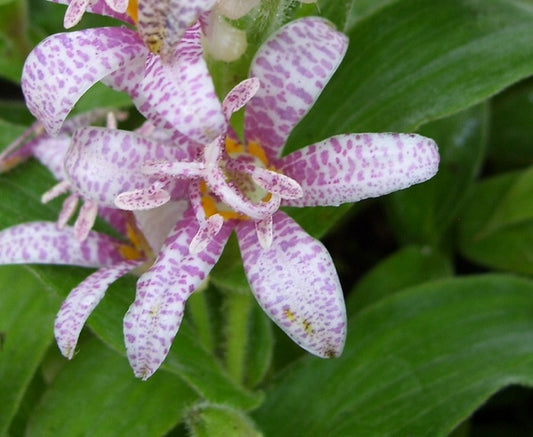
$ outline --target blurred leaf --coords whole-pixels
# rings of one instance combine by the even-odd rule
[[[461,252],[468,258],[480,264],[520,273],[533,274],[533,211],[531,199],[533,198],[533,166],[526,171],[498,176],[479,183],[472,192],[469,198],[469,208],[465,211],[459,230],[459,241]]]
[[[453,275],[453,268],[449,259],[442,254],[435,251],[429,247],[405,246],[392,255],[386,258],[363,277],[348,295],[347,304],[347,311],[349,315],[353,315],[374,303],[400,290],[434,279],[444,278]]]
[[[6,435],[9,426],[20,405],[26,389],[30,383],[36,370],[48,347],[53,340],[52,326],[59,303],[57,297],[47,293],[38,282],[25,268],[18,266],[0,268],[0,287],[1,291],[0,300],[0,406],[0,435]]]
[[[338,359],[326,361],[308,356],[284,372],[270,389],[265,403],[253,416],[264,435],[289,436],[361,435],[366,437],[379,436],[445,436],[497,391],[511,384],[533,385],[533,281],[508,276],[489,275],[428,283],[384,299],[351,319],[344,354]]]
[[[10,1],[0,1],[0,76],[16,83],[20,82],[20,76],[25,58],[31,49],[31,45],[27,36],[27,8],[25,0],[14,0]]]
[[[184,408],[197,399],[196,394],[177,376],[161,371],[145,382],[132,378],[131,370],[126,359],[107,348],[102,343],[94,340],[85,343],[74,360],[63,367],[44,395],[31,420],[26,436],[61,436],[70,437],[75,435],[114,436],[158,436],[162,435],[180,421]]]
[[[522,82],[494,98],[491,103],[491,130],[489,140],[489,160],[491,169],[498,171],[513,169],[533,165],[533,80],[529,80]]]
[[[284,210],[286,212],[293,218],[312,236],[316,238],[321,238],[349,211],[353,212],[356,207],[354,204],[344,204],[337,207],[306,207],[302,208],[290,207],[285,207]]]
[[[457,213],[464,204],[466,197],[483,161],[487,138],[487,120],[488,116],[487,105],[483,104],[471,108],[456,115],[430,123],[421,129],[419,133],[434,139],[439,146],[441,161],[437,175],[429,181],[406,190],[397,192],[387,197],[387,203],[390,221],[398,236],[403,241],[434,245],[445,237],[445,232],[457,217]]]
[[[194,407],[189,410],[186,417],[187,425],[191,437],[260,437],[262,434],[257,431],[251,419],[239,411],[224,405],[217,405],[201,404]]]
[[[29,112],[23,101],[4,100],[0,99],[0,128],[5,123],[12,123],[15,125],[30,125],[34,120],[33,116]],[[3,138],[0,139],[0,148],[1,148],[13,139],[20,134],[8,134],[10,140],[5,142]],[[21,128],[16,131],[22,133]]]
[[[263,379],[270,368],[272,361],[274,341],[272,323],[256,302],[254,302],[249,321],[249,329],[247,350],[245,362],[246,362],[246,371],[245,378],[246,386],[251,387],[257,386]]]
[[[451,0],[436,2],[432,0],[406,0],[395,2],[381,9],[356,24],[349,32],[350,44],[347,54],[337,73],[306,118],[293,132],[290,140],[291,148],[297,148],[342,132],[389,131],[411,131],[428,121],[452,114],[482,101],[515,82],[533,73],[533,11],[516,3],[505,0]]]
[[[98,82],[85,93],[76,105],[72,113],[80,113],[88,111],[92,109],[105,108],[123,108],[131,106],[131,99],[128,94],[113,90]]]

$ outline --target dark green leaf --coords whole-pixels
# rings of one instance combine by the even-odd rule
[[[159,372],[146,382],[134,379],[126,359],[112,351],[96,340],[85,343],[73,361],[63,367],[43,397],[30,423],[26,436],[61,436],[70,437],[75,435],[96,436],[161,436],[180,421],[185,407],[196,400],[197,396],[179,377],[163,371]]]
[[[347,304],[348,315],[352,315],[364,309],[368,306],[400,290],[434,279],[452,276],[453,270],[450,260],[440,253],[436,252],[429,247],[406,246],[384,260],[365,275],[348,295]]]
[[[187,413],[186,419],[191,437],[260,437],[262,434],[257,431],[251,419],[239,411],[224,405],[218,405],[200,404],[190,409]]]
[[[491,130],[489,140],[489,160],[491,169],[500,170],[508,170],[514,168],[522,168],[533,164],[533,149],[532,145],[533,131],[533,81],[530,79],[520,84],[495,97],[491,103]]]
[[[425,284],[382,300],[350,320],[347,344],[343,356],[329,362],[307,356],[280,376],[268,392],[267,400],[254,416],[259,427],[266,435],[289,436],[361,435],[367,437],[380,436],[446,436],[496,391],[511,384],[533,385],[533,282],[509,276],[491,275],[464,279],[451,279]]]
[[[33,276],[23,267],[1,267],[0,272],[0,404],[0,435],[6,435],[9,426],[20,405],[26,389],[53,338],[52,330],[54,317],[59,305],[59,301],[56,296],[49,294]]]
[[[480,264],[520,273],[533,274],[533,211],[531,199],[533,198],[533,166],[526,171],[498,176],[482,182],[474,188],[469,199],[469,207],[461,221],[459,240],[461,252],[468,258]]]

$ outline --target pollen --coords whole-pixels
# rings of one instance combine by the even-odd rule
[[[296,315],[290,309],[286,308],[283,311],[284,316],[291,322],[294,322],[296,319]]]
[[[155,54],[159,54],[161,51],[163,44],[163,35],[162,35],[158,33],[153,33],[155,34],[149,34],[146,39],[146,43],[150,51]]]
[[[309,335],[313,333],[313,331],[311,323],[306,319],[302,322],[304,330]]]

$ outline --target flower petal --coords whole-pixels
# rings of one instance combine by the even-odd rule
[[[22,87],[29,110],[43,125],[50,134],[57,134],[65,118],[79,98],[96,82],[115,71],[146,58],[147,51],[136,33],[130,29],[114,27],[81,30],[76,32],[55,34],[49,37],[39,44],[30,54],[26,60],[22,76]]]
[[[158,253],[163,245],[168,235],[176,223],[182,219],[184,214],[189,207],[188,201],[183,200],[171,201],[160,207],[144,211],[134,211],[134,215],[138,226],[154,253]]]
[[[190,208],[182,220],[178,222],[167,239],[155,263],[138,281],[136,299],[126,314],[124,321],[124,333],[128,358],[136,376],[144,380],[151,376],[161,364],[167,354],[181,322],[186,301],[191,294],[201,285],[220,256],[231,231],[231,226],[226,224],[205,250],[197,254],[189,254],[189,244],[199,228],[193,212]]]
[[[198,20],[199,16],[204,12],[213,8],[217,0],[145,0],[138,2],[138,22],[137,27],[146,45],[155,53],[160,54],[165,61],[169,61],[173,54],[176,46],[183,36],[187,28]]]
[[[54,222],[31,222],[8,228],[0,232],[0,264],[49,264],[76,265],[86,267],[96,267],[107,266],[123,260],[120,250],[122,243],[108,236],[91,231],[86,239],[80,243],[75,237],[73,229],[69,226],[59,230]]]
[[[64,356],[71,359],[73,356],[79,335],[87,319],[94,309],[104,296],[107,289],[111,283],[140,265],[145,261],[124,261],[105,268],[101,268],[96,272],[92,274],[70,292],[68,296],[62,304],[60,309],[56,317],[54,327],[54,332],[59,349]]]
[[[257,92],[261,87],[260,81],[256,78],[249,78],[239,83],[228,93],[224,99],[222,106],[224,114],[227,120],[230,119],[232,114],[240,109],[249,102],[249,101]]]
[[[330,23],[318,17],[296,20],[282,28],[265,42],[258,51],[251,65],[250,76],[259,78],[262,86],[245,110],[245,136],[247,142],[256,141],[265,149],[270,159],[280,156],[283,147],[291,131],[309,110],[339,65],[345,53],[348,42],[346,36],[334,30]]]
[[[346,316],[342,290],[330,255],[322,244],[308,235],[291,219],[282,212],[278,212],[273,217],[273,242],[269,249],[262,248],[258,243],[255,229],[252,222],[239,222],[236,227],[239,244],[247,277],[253,292],[260,305],[270,318],[298,344],[308,351],[320,357],[329,358],[339,356],[343,350],[346,333]]]
[[[381,196],[427,180],[437,173],[439,158],[437,146],[433,140],[414,134],[401,134],[382,133],[378,134],[352,134],[336,136],[292,153],[281,161],[280,170],[300,183],[304,192],[303,198],[286,200],[284,204],[292,206],[336,206],[342,203],[353,202],[368,198]]]
[[[146,75],[137,92],[133,94],[133,101],[141,113],[154,124],[158,127],[177,130],[194,141],[202,144],[210,141],[225,131],[226,125],[220,102],[216,96],[213,83],[205,62],[201,46],[199,26],[193,26],[186,33],[180,42],[176,51],[174,63],[163,63],[160,57],[153,55],[149,57],[146,67]]]
[[[170,147],[140,136],[132,132],[95,127],[85,127],[76,131],[72,138],[72,143],[65,157],[65,171],[72,185],[72,189],[81,194],[86,199],[92,199],[105,206],[115,207],[114,201],[117,195],[124,192],[149,188],[157,178],[145,176],[141,173],[142,162],[157,160],[190,160],[190,153],[186,147]],[[186,189],[186,181],[175,180],[171,184],[183,184]]]
[[[115,2],[111,0],[91,0],[86,8],[86,12],[95,13],[95,14],[104,15],[116,18],[127,23],[134,24],[133,19],[119,7],[115,7],[114,9],[111,7]],[[73,0],[47,0],[55,3],[68,5]],[[124,0],[119,0],[118,3],[125,2]]]

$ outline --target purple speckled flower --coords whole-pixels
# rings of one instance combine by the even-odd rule
[[[0,232],[0,264],[48,264],[73,265],[99,269],[76,287],[65,300],[57,316],[55,327],[55,334],[59,348],[65,357],[72,358],[77,340],[83,326],[92,311],[103,297],[109,284],[121,276],[139,266],[145,261],[136,249],[116,239],[92,231],[81,244],[75,236],[74,229],[70,227],[58,229],[55,223],[45,222],[31,222],[9,228]]]
[[[166,356],[182,319],[186,300],[203,282],[218,259],[232,230],[236,231],[249,284],[261,307],[300,346],[320,357],[336,357],[342,352],[346,333],[346,318],[342,292],[332,260],[322,244],[311,237],[296,223],[279,209],[280,205],[295,206],[337,205],[386,194],[429,179],[436,173],[439,160],[436,144],[432,140],[413,134],[351,134],[339,135],[301,149],[285,157],[281,153],[290,132],[309,110],[341,61],[347,46],[347,38],[320,18],[306,18],[292,22],[273,35],[259,50],[251,66],[249,79],[236,86],[224,100],[220,113],[226,121],[224,132],[206,144],[196,158],[185,160],[158,159],[146,160],[141,165],[142,175],[156,178],[150,186],[123,192],[113,201],[122,209],[143,210],[158,206],[174,196],[165,189],[170,180],[191,180],[188,186],[190,207],[176,224],[151,268],[139,278],[136,299],[123,320],[128,357],[136,375],[146,379],[158,368]],[[121,131],[110,132],[102,130],[98,140],[89,143],[96,148],[106,140],[111,148],[136,139]],[[232,114],[245,105],[244,141],[240,141],[227,123]],[[72,180],[76,180],[82,192],[86,183],[78,174],[83,174],[78,165],[67,165]],[[81,136],[74,141],[73,149],[88,149],[89,141]],[[164,96],[159,84],[154,83],[152,97]],[[111,200],[107,189],[92,194]],[[105,184],[114,185],[115,176],[109,172]],[[91,159],[88,154],[78,161],[89,165]],[[150,148],[156,147],[156,141],[150,140]]]
[[[129,23],[133,25],[133,20],[126,12],[128,8],[129,0],[48,0],[55,3],[66,4],[68,5],[64,19],[64,27],[68,29],[78,24],[85,12],[89,12],[113,17]]]
[[[198,23],[180,32],[180,37],[167,61],[163,62],[161,57],[151,52],[137,32],[125,27],[105,27],[52,35],[40,43],[29,55],[24,66],[21,82],[28,109],[39,120],[50,135],[58,134],[66,117],[80,97],[96,82],[101,81],[117,90],[127,92],[141,113],[159,127],[170,127],[199,142],[207,142],[221,133],[225,123],[220,112],[220,103],[216,98],[213,84],[202,56],[201,35],[200,25]],[[154,84],[161,86],[154,95]]]

